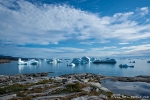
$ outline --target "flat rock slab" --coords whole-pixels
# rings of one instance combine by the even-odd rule
[[[7,95],[0,97],[0,100],[6,100],[11,99],[17,96],[16,94],[10,94],[12,95]]]
[[[94,86],[95,86],[99,88],[101,88],[101,84],[97,82],[88,82],[86,83]]]

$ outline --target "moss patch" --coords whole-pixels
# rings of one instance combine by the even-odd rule
[[[14,85],[10,85],[3,88],[0,88],[0,95],[8,93],[16,92],[25,90],[26,86],[18,84],[12,84]]]

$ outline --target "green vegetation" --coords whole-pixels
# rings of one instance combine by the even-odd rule
[[[56,89],[56,90],[51,92],[51,94],[55,94],[66,93],[70,93],[79,92],[83,92],[82,89],[83,88],[87,86],[86,84],[80,83],[78,82],[74,84],[67,84],[65,88],[63,90],[62,88]]]
[[[35,85],[44,84],[51,82],[53,82],[53,80],[51,79],[47,80],[43,80],[37,83],[35,83]]]
[[[71,100],[73,98],[77,98],[78,97],[87,95],[87,92],[79,92],[81,93],[76,93],[72,95],[61,98],[59,99],[62,100]]]
[[[86,85],[78,82],[74,84],[70,84],[66,85],[66,89],[64,89],[68,92],[81,92],[82,88],[86,87]]]
[[[16,92],[25,90],[26,86],[18,84],[14,84],[12,85],[6,86],[2,88],[1,86],[0,91],[0,95],[8,93]]]
[[[54,83],[50,85],[45,85],[48,83],[50,83],[54,81],[50,79],[48,80],[44,80],[37,82],[39,83],[29,84],[22,85],[20,84],[6,85],[2,87],[0,87],[0,95],[11,93],[16,93],[17,95],[17,97],[10,100],[31,100],[33,98],[38,97],[43,95],[44,94],[39,94],[34,96],[28,94],[35,93],[41,93],[49,89],[61,86],[62,85],[61,83],[55,84]],[[78,97],[87,95],[90,96],[100,96],[98,95],[103,94],[107,96],[108,98],[108,100],[138,100],[140,99],[132,98],[123,98],[125,97],[116,98],[112,97],[113,92],[106,92],[102,90],[95,86],[82,83],[78,82],[77,83],[73,83],[65,85],[65,88],[58,88],[55,90],[49,93],[49,94],[53,94],[70,93],[74,93],[71,95],[69,95],[65,97],[59,98],[62,100],[69,100],[73,98],[77,98]],[[90,92],[83,91],[82,89],[86,87],[90,87],[89,86],[92,88]],[[32,86],[36,86],[30,90],[27,89],[30,87]],[[37,86],[34,85],[40,85],[40,86],[35,87]],[[40,84],[43,84],[42,87]],[[98,88],[99,90],[96,89]]]
[[[102,91],[102,95],[103,94],[107,96],[110,97],[114,94],[112,92],[108,92]]]

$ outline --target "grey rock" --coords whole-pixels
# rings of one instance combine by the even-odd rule
[[[12,94],[8,95],[2,96],[1,95],[0,100],[6,100],[14,98],[18,95],[15,94]]]

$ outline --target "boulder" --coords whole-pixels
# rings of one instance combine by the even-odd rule
[[[14,98],[18,95],[15,94],[12,94],[8,95],[2,96],[1,95],[0,100],[6,100]]]

